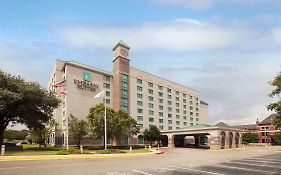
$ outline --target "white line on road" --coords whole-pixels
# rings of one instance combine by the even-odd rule
[[[267,165],[261,164],[254,164],[243,162],[229,162],[227,163],[239,164],[244,165],[259,166],[264,167],[277,168],[281,169],[280,165],[278,166]]]
[[[236,169],[248,171],[261,172],[262,173],[271,174],[278,173],[276,172],[269,171],[259,170],[247,168],[244,168],[232,166],[217,165],[213,165],[212,167],[218,167],[225,168]]]
[[[223,174],[217,173],[209,171],[200,170],[188,168],[182,167],[176,167],[172,166],[175,168],[187,170],[191,171],[204,173],[216,175],[225,175]]]
[[[136,170],[132,170],[135,172],[142,174],[149,175],[153,175],[145,172],[144,172]]]
[[[273,161],[277,162],[281,162],[281,159],[267,158],[249,158],[247,159],[260,160]]]
[[[280,164],[281,162],[272,161],[260,160],[247,160],[249,159],[243,160],[244,159],[238,161],[242,161],[245,162],[243,161],[250,162],[263,163],[277,164],[281,165]]]

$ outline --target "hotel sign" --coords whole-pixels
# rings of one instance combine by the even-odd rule
[[[90,79],[90,74],[85,72],[83,74],[83,80],[74,79],[73,81],[75,85],[76,83],[77,87],[78,88],[84,90],[86,90],[94,92],[96,91],[97,88],[98,90],[99,85],[92,83],[90,81],[91,77]]]
[[[86,90],[94,92],[98,89],[99,85],[97,84],[96,84],[86,81],[75,79],[73,81],[75,85],[76,83],[77,87],[78,88],[84,90]]]

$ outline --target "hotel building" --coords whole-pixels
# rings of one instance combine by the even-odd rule
[[[105,89],[106,91],[106,102],[107,106],[117,110],[121,109],[128,112],[138,123],[142,133],[142,131],[152,125],[157,126],[160,131],[173,131],[188,127],[192,125],[203,124],[208,124],[208,104],[201,100],[199,92],[190,88],[130,66],[130,47],[124,42],[120,40],[113,49],[113,71],[109,72],[86,65],[72,61],[68,61],[56,60],[49,81],[48,86],[49,90],[57,93],[64,92],[68,95],[61,94],[57,96],[62,99],[62,103],[54,112],[54,117],[58,124],[58,129],[52,136],[51,143],[60,144],[65,144],[67,117],[71,114],[78,118],[85,119],[88,114],[91,107],[103,102],[103,99],[93,97],[98,93]],[[67,87],[53,87],[52,85],[63,81],[64,79]],[[130,143],[138,143],[135,141],[130,141]]]

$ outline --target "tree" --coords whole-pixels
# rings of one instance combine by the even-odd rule
[[[274,88],[272,91],[269,95],[272,98],[274,98],[278,100],[274,103],[269,104],[268,107],[269,110],[274,111],[278,114],[277,115],[275,118],[274,117],[273,124],[276,130],[281,130],[281,96],[281,73],[280,71],[270,83]],[[273,138],[276,143],[281,144],[281,132],[278,132]]]
[[[115,112],[112,108],[107,107],[107,138],[116,140],[116,144],[120,144],[121,139],[130,136],[137,134],[139,132],[139,128],[137,126],[137,122],[125,112],[123,111],[119,111]],[[104,104],[100,104],[90,109],[90,112],[88,116],[88,120],[90,132],[98,139],[104,138]]]
[[[152,141],[153,142],[161,140],[161,133],[157,127],[153,125],[148,128],[150,129],[145,129],[144,133],[143,134],[144,140],[146,140],[150,142],[150,145],[152,145]]]
[[[257,143],[259,140],[259,138],[257,134],[255,133],[244,133],[242,136],[242,143],[248,144],[249,143]]]
[[[44,123],[45,124],[40,123],[35,126],[32,127],[34,128],[30,130],[31,137],[33,141],[39,144],[39,146],[40,146],[44,145],[45,147],[47,146],[47,142],[53,132],[56,128],[58,124],[56,123],[54,119],[52,119],[48,122]]]
[[[4,135],[4,139],[7,139],[8,141],[19,140],[25,140],[28,133],[28,132],[29,131],[25,130],[20,131],[14,130],[8,129],[10,130],[5,130]]]
[[[58,107],[60,101],[56,98],[54,94],[50,93],[45,89],[41,88],[38,83],[24,81],[21,77],[17,76],[13,76],[4,72],[0,71],[0,144],[2,146],[4,137],[4,132],[9,123],[18,123],[25,124],[29,128],[34,128],[49,122],[52,116],[53,110]]]
[[[80,120],[71,114],[70,116],[69,125],[69,134],[70,138],[74,140],[77,146],[80,147],[80,144],[83,137],[87,135],[87,129],[88,125],[86,121],[82,120]]]

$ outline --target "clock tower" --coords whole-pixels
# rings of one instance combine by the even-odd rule
[[[119,110],[121,109],[129,113],[129,94],[130,88],[129,84],[130,76],[130,68],[129,61],[130,63],[129,54],[130,47],[122,40],[121,39],[113,48],[113,100],[113,109],[115,110]]]

